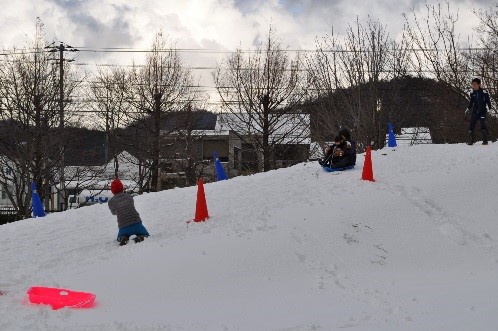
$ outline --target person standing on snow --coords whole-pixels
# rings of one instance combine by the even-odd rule
[[[473,90],[470,94],[470,102],[468,107],[465,112],[465,114],[471,113],[469,128],[469,132],[470,138],[468,145],[473,145],[475,141],[475,137],[474,130],[478,120],[479,121],[482,134],[482,144],[487,146],[488,142],[488,134],[486,126],[486,116],[487,112],[486,105],[490,111],[492,108],[489,94],[487,90],[481,88],[481,80],[478,78],[474,78],[472,81],[472,88]]]
[[[145,237],[149,237],[149,233],[143,225],[138,212],[135,208],[133,197],[124,191],[124,187],[121,181],[117,178],[111,182],[111,191],[114,195],[108,202],[108,207],[113,215],[117,215],[117,219],[119,231],[118,230],[117,240],[120,244],[120,246],[127,244],[131,235],[135,235],[134,241],[137,243],[143,241]]]

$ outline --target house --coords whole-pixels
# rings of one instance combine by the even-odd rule
[[[163,187],[169,188],[177,186],[184,186],[189,185],[188,175],[195,177],[201,174],[205,181],[215,180],[216,176],[213,160],[216,152],[224,168],[229,177],[234,177],[241,174],[241,140],[233,130],[216,129],[217,114],[204,111],[197,111],[186,114],[182,113],[175,113],[169,114],[161,128],[161,164]],[[190,186],[195,182],[196,178],[190,178]]]
[[[138,192],[138,159],[126,150],[114,139],[110,139],[106,132],[81,128],[69,127],[65,129],[69,138],[65,144],[64,164],[64,192],[61,191],[60,173],[55,174],[54,183],[51,188],[50,198],[44,200],[46,210],[57,210],[66,209],[69,203],[68,199],[78,195],[85,190],[93,192],[101,192],[107,190],[110,181],[117,176],[115,175],[116,159],[118,167],[118,177],[125,183],[125,187],[130,191],[134,192]],[[114,154],[118,155],[114,161]]]
[[[94,190],[99,189],[107,190],[110,182],[116,177],[116,165],[118,165],[117,177],[124,183],[127,191],[134,192],[138,191],[137,177],[138,175],[138,159],[126,151],[123,151],[116,156],[117,164],[113,157],[103,164],[95,164],[91,166],[69,165],[66,167],[65,176],[68,179],[65,183],[66,190],[71,194],[76,194],[73,190],[90,189]]]
[[[186,115],[181,113],[171,114],[162,129],[163,146],[161,152],[164,187],[186,186],[186,172],[189,164],[187,160],[193,160],[198,167],[197,172],[202,174],[206,181],[215,180],[216,175],[213,163],[213,153],[217,153],[226,173],[230,177],[258,172],[262,166],[263,156],[260,149],[262,134],[262,130],[255,121],[250,122],[246,113],[235,114],[231,113],[220,113],[216,114],[200,111],[190,115],[189,130],[186,129],[186,125],[178,125]],[[310,135],[309,118],[307,114],[293,113],[295,114],[279,114],[275,117],[272,131],[268,141],[272,147],[276,168],[285,167],[296,163],[305,161],[309,158],[311,141]]]
[[[138,164],[138,160],[127,151],[123,151],[116,156],[117,162],[113,159],[109,160],[106,164],[83,168],[80,166],[68,166],[66,169],[66,177],[72,179],[65,182],[66,194],[69,208],[79,207],[79,206],[96,203],[106,203],[112,195],[109,187],[110,183],[116,176],[116,164],[118,165],[117,176],[124,185],[125,191],[132,194],[140,191],[139,186],[138,173],[139,169]],[[58,196],[56,193],[53,199],[54,201]]]
[[[272,124],[269,140],[269,145],[273,147],[273,156],[276,168],[286,167],[309,159],[311,143],[310,115],[297,112],[296,113],[274,114],[270,114],[269,119]],[[262,159],[262,155],[257,155],[255,146],[262,143],[255,143],[253,139],[261,139],[263,134],[263,130],[258,121],[251,121],[249,113],[222,113],[217,116],[216,130],[233,130],[242,142],[241,149],[241,163],[243,168],[255,171],[261,167]]]

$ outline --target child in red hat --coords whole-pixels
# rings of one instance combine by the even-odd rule
[[[121,181],[117,178],[111,182],[110,188],[114,196],[109,200],[108,205],[110,210],[113,215],[117,215],[118,228],[119,228],[117,239],[121,246],[127,244],[131,235],[135,235],[134,242],[140,242],[150,235],[143,225],[139,215],[135,208],[133,197],[124,191],[124,187]]]

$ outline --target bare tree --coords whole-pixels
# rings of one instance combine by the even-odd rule
[[[91,105],[94,109],[98,117],[103,120],[103,128],[106,134],[105,158],[106,162],[109,160],[109,152],[112,156],[114,161],[114,177],[119,177],[119,161],[117,155],[119,151],[117,144],[117,129],[123,126],[126,121],[126,114],[129,110],[130,81],[129,74],[123,67],[115,66],[110,67],[99,67],[90,85]]]
[[[175,153],[181,161],[180,165],[185,174],[187,186],[195,185],[199,176],[198,175],[199,168],[204,166],[202,150],[200,145],[204,136],[202,133],[197,133],[198,122],[202,113],[193,109],[191,105],[179,113],[179,120],[176,126],[177,130],[175,133],[176,139],[175,145],[183,148]]]
[[[221,118],[225,126],[238,133],[241,139],[262,154],[263,171],[271,170],[274,166],[274,151],[276,145],[282,144],[291,139],[304,140],[304,132],[309,128],[301,121],[302,115],[298,113],[299,106],[305,97],[305,73],[299,53],[294,59],[290,58],[276,34],[274,27],[271,25],[265,41],[260,43],[255,51],[244,51],[240,48],[230,55],[220,64],[216,67],[213,73],[213,79],[222,103],[222,109],[229,115]]]
[[[498,13],[498,3],[496,2],[488,8],[482,9],[474,9],[473,12],[479,20],[479,26],[475,28],[478,41],[478,51],[473,52],[472,55],[471,60],[474,65],[475,69],[477,75],[482,77],[485,85],[489,91],[491,96],[495,101],[498,100],[498,56],[497,52],[498,46],[498,23],[496,20]]]
[[[121,145],[130,152],[130,156],[123,160],[136,168],[135,176],[133,179],[138,189],[138,193],[150,192],[152,162],[153,152],[152,148],[154,138],[149,129],[151,124],[150,118],[143,118],[129,124],[126,128],[119,130],[118,137]]]
[[[468,87],[473,73],[468,60],[468,55],[463,50],[459,37],[455,32],[455,28],[459,18],[458,12],[455,12],[447,0],[444,4],[439,3],[434,5],[425,4],[426,11],[424,16],[416,14],[414,10],[408,14],[404,14],[406,22],[406,31],[414,48],[413,56],[415,68],[421,75],[435,79],[440,83],[444,84],[463,96],[468,97]]]
[[[393,89],[387,93],[382,88],[382,82],[405,76],[407,72],[408,57],[407,52],[408,45],[403,35],[398,42],[393,40],[380,22],[369,19],[365,27],[357,18],[354,25],[349,25],[345,38],[340,38],[333,33],[317,41],[317,50],[307,58],[307,62],[310,74],[310,81],[313,87],[315,102],[315,119],[314,124],[318,131],[324,131],[323,127],[327,126],[335,128],[345,126],[353,130],[360,147],[372,143],[377,147],[383,147],[385,139],[385,125],[387,120],[395,116],[395,109],[400,103],[400,99],[396,100],[397,92]],[[316,137],[320,139],[330,139],[329,134],[324,137]]]
[[[42,199],[46,198],[51,192],[51,187],[56,187],[58,180],[54,175],[60,164],[61,156],[59,148],[61,142],[66,138],[62,132],[55,133],[60,122],[59,103],[59,80],[57,68],[49,53],[44,50],[45,44],[42,30],[43,24],[38,20],[35,41],[26,48],[8,52],[0,68],[0,88],[1,108],[0,119],[5,127],[0,137],[3,146],[1,161],[0,184],[4,191],[8,192],[11,202],[16,209],[20,217],[30,217],[30,195],[29,183],[33,180]],[[69,82],[70,73],[68,66],[68,74],[65,86],[65,95],[70,98],[77,84]]]
[[[451,7],[451,3],[447,2],[434,5],[425,4],[425,15],[417,15],[414,10],[409,14],[405,14],[406,30],[414,49],[412,53],[415,69],[423,76],[436,80],[444,90],[453,92],[453,97],[445,104],[433,108],[433,128],[441,132],[444,137],[454,136],[453,130],[461,131],[465,122],[460,120],[462,128],[452,123],[454,118],[461,114],[465,106],[461,103],[462,98],[469,99],[469,84],[475,72],[473,68],[471,48],[466,49],[462,47],[459,35],[456,34],[455,28],[459,20],[458,12]]]
[[[152,142],[151,185],[151,191],[161,191],[160,165],[161,149],[161,128],[164,114],[182,109],[195,99],[195,88],[192,83],[192,74],[181,61],[179,53],[172,45],[168,45],[167,41],[161,32],[157,32],[151,50],[147,55],[145,65],[140,67],[134,65],[132,73],[132,82],[133,98],[131,102],[136,112],[130,114],[131,118],[140,118],[145,113],[151,120],[151,125],[149,129],[153,136]]]
[[[338,104],[336,104],[337,99],[337,92],[341,89],[343,84],[341,75],[342,71],[338,59],[338,55],[342,50],[340,39],[336,36],[332,30],[331,34],[316,39],[316,50],[307,56],[306,63],[309,74],[310,87],[308,90],[309,95],[307,102],[312,121],[311,122],[313,139],[322,143],[332,140],[334,132],[330,127],[345,125],[352,128],[352,123]]]

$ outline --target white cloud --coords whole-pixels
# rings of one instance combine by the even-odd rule
[[[358,17],[364,21],[369,14],[374,19],[378,18],[394,36],[401,30],[404,22],[402,13],[407,12],[412,8],[420,8],[420,1],[407,0],[391,1],[376,0],[364,1],[272,0],[268,1],[258,0],[184,0],[180,1],[172,0],[88,0],[84,1],[72,0],[27,0],[15,2],[2,0],[2,10],[0,14],[0,44],[7,48],[21,45],[26,39],[26,34],[32,37],[34,32],[35,19],[38,15],[44,23],[47,39],[55,39],[64,41],[75,46],[95,48],[108,47],[121,47],[148,48],[156,31],[162,28],[177,44],[181,48],[201,48],[216,47],[220,49],[232,50],[239,46],[252,48],[256,39],[266,33],[270,23],[275,25],[286,43],[292,48],[313,48],[315,36],[322,36],[333,28],[336,33],[344,33],[346,27]],[[470,12],[471,3],[467,1],[456,1],[461,17],[459,33],[470,33],[470,27],[475,25],[475,20]]]
[[[424,10],[424,2],[411,0],[386,1],[382,0],[341,0],[337,1],[325,0],[135,0],[26,0],[16,1],[0,0],[0,45],[7,49],[22,46],[34,36],[37,16],[44,22],[47,40],[63,41],[73,46],[92,49],[119,48],[148,49],[157,31],[161,28],[180,49],[196,49],[196,52],[183,52],[182,56],[187,64],[194,67],[211,67],[226,54],[215,51],[231,51],[239,47],[250,48],[267,33],[270,23],[275,25],[284,45],[288,45],[292,49],[314,49],[316,37],[320,37],[334,29],[335,33],[343,34],[348,24],[353,24],[357,16],[362,22],[369,16],[374,19],[379,19],[393,37],[400,32],[404,23],[402,13],[411,9]],[[110,53],[85,51],[78,54],[78,63],[114,63],[131,64],[132,59],[140,63],[144,53]],[[470,9],[473,5],[484,8],[489,5],[487,1],[456,0],[452,6],[459,8],[460,18],[457,31],[464,41],[476,25],[476,20]],[[209,69],[200,69],[195,72],[205,84],[211,85]]]

